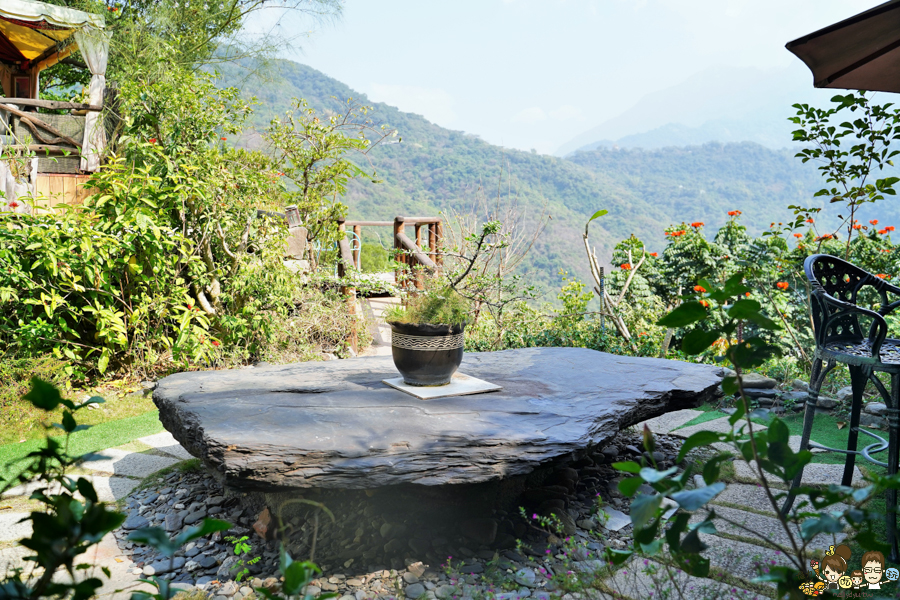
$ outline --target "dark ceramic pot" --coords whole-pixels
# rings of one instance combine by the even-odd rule
[[[416,386],[437,386],[449,384],[452,376],[460,365],[463,355],[463,332],[466,324],[456,325],[410,324],[390,322],[392,330],[392,353],[394,364],[403,377],[405,384]]]

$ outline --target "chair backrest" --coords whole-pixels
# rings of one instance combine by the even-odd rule
[[[881,295],[883,302],[887,302],[882,280],[862,269],[846,261],[830,255],[818,254],[809,256],[804,263],[804,269],[807,277],[811,284],[811,311],[816,343],[821,346],[831,342],[848,341],[859,341],[864,338],[857,313],[850,312],[831,318],[841,313],[840,307],[828,301],[827,296],[856,306],[860,289],[866,286],[872,286]],[[874,331],[871,327],[867,336],[872,338]]]

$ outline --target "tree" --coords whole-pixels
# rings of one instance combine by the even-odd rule
[[[249,56],[264,58],[280,47],[294,43],[296,39],[274,34],[255,40],[245,34],[245,26],[250,18],[267,9],[278,10],[305,15],[319,24],[340,17],[344,0],[290,0],[279,2],[272,0],[120,0],[109,3],[97,0],[49,0],[50,3],[105,15],[107,29],[111,34],[109,64],[106,75],[110,81],[124,81],[134,72],[163,71],[175,65],[193,70],[218,62],[235,60]],[[91,74],[80,60],[71,57],[44,71],[42,93],[45,97],[58,98],[70,96],[88,83]]]
[[[833,96],[834,108],[821,109],[804,104],[794,104],[798,115],[789,119],[800,128],[793,132],[793,140],[812,144],[796,155],[805,163],[811,160],[821,163],[819,169],[831,185],[816,192],[815,196],[831,196],[831,203],[843,203],[847,208],[840,227],[846,227],[847,235],[844,258],[849,257],[853,234],[867,228],[854,218],[860,205],[881,200],[887,195],[895,195],[894,184],[900,181],[896,176],[872,180],[873,176],[887,165],[893,165],[892,160],[900,151],[889,147],[891,142],[900,139],[900,111],[890,103],[883,105],[872,104],[865,92]],[[838,125],[832,124],[845,117],[846,111],[857,113]],[[842,147],[842,143],[850,143],[850,147]]]

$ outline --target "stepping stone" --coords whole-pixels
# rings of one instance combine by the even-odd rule
[[[639,423],[635,427],[642,431],[645,424],[653,434],[667,434],[677,427],[681,426],[704,413],[701,411],[690,409],[685,409],[676,411]]]
[[[188,460],[193,458],[169,432],[165,431],[160,433],[138,439],[138,441],[158,450],[182,460]]]
[[[843,474],[844,464],[833,464],[811,463],[805,467],[801,484],[807,485],[821,485],[840,484]],[[757,471],[754,460],[753,467],[744,460],[735,460],[733,464],[735,469],[735,478],[741,481],[753,483],[758,482]],[[859,468],[855,466],[851,483],[855,487],[862,487],[865,483]],[[783,483],[772,475],[773,482]]]
[[[799,452],[800,448],[801,438],[803,436],[797,435],[793,435],[789,437],[789,446],[794,453]],[[828,451],[817,448],[809,448],[809,451],[814,454],[818,454],[827,452]],[[815,443],[817,442],[811,438],[810,443]]]
[[[108,449],[86,456],[85,461],[80,466],[89,470],[112,473],[116,475],[122,475],[138,477],[144,477],[179,462],[173,458],[164,457],[115,449]]]
[[[792,564],[788,556],[770,548],[757,546],[752,544],[710,534],[700,533],[700,540],[709,547],[701,554],[709,559],[712,567],[748,582],[773,566],[791,566]],[[775,583],[767,583],[770,587],[775,587]]]
[[[711,502],[715,504],[724,504],[751,509],[757,512],[764,512],[774,515],[775,513],[762,485],[732,483]],[[783,504],[786,494],[786,490],[776,489],[773,491],[779,507]],[[842,512],[849,508],[846,504],[839,503],[828,507],[828,512]],[[801,501],[808,501],[808,496],[804,495],[796,497],[793,508],[797,509]],[[801,510],[805,512],[814,510],[810,503]],[[783,497],[778,499],[779,494]]]
[[[720,452],[730,452],[735,455],[739,454],[736,448],[731,444],[724,442],[716,442],[710,445],[711,447]],[[794,453],[799,452],[800,448],[801,436],[797,435],[789,437],[789,446]],[[816,448],[808,448],[812,454],[820,454],[828,451]],[[811,442],[815,442],[815,440],[811,440]]]
[[[140,480],[123,477],[105,477],[95,476],[91,478],[99,500],[106,502],[113,502],[126,497],[130,494],[132,490],[140,484]]]
[[[714,508],[717,518],[713,521],[718,532],[722,534],[728,534],[745,540],[762,544],[764,539],[768,540],[783,547],[790,548],[791,542],[780,521],[774,517],[767,516],[719,505]],[[815,549],[826,549],[831,545],[840,543],[846,538],[846,534],[841,533],[833,535],[820,534],[808,543],[808,548]],[[706,516],[705,511],[699,511],[691,517],[691,523],[700,523]],[[791,524],[790,528],[797,541],[801,540],[798,526]],[[762,552],[770,552],[767,548],[762,548]],[[762,534],[763,538],[753,534]]]
[[[623,596],[637,600],[638,599],[680,597],[675,586],[682,591],[684,598],[714,598],[718,600],[763,600],[768,597],[718,581],[691,576],[673,567],[668,567],[654,561],[646,561],[642,559],[635,559],[627,564],[604,582],[611,590]]]
[[[733,431],[727,415],[723,417],[688,427],[671,431],[671,435],[683,438],[687,438],[699,431],[711,431],[725,433]],[[754,431],[765,430],[766,426],[753,423]],[[740,430],[741,421],[739,421],[735,427]],[[746,432],[746,421],[743,421]]]
[[[32,530],[31,522],[19,523],[22,518],[27,517],[30,513],[12,512],[1,511],[0,514],[0,542],[17,541],[30,535]]]
[[[30,564],[32,565],[35,563],[27,563],[23,560],[25,556],[33,554],[33,551],[16,544],[4,548],[0,548],[0,573],[7,573],[14,568],[18,567],[25,568]]]

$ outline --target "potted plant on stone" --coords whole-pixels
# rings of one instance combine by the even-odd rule
[[[408,298],[405,306],[398,306],[388,311],[386,319],[392,330],[392,356],[396,367],[407,385],[422,386],[448,385],[462,360],[464,349],[464,330],[469,320],[471,306],[469,301],[450,285],[440,285]]]
[[[504,241],[491,239],[501,236],[502,226],[497,220],[483,224],[481,233],[468,236],[463,240],[469,242],[470,252],[465,251],[442,253],[445,258],[455,259],[455,268],[451,266],[443,271],[429,271],[425,278],[425,289],[410,294],[403,303],[385,312],[385,319],[392,329],[392,354],[395,366],[403,377],[404,383],[414,386],[439,386],[448,384],[461,363],[464,350],[464,330],[472,318],[473,301],[482,300],[483,291],[478,283],[467,285],[467,278],[479,280],[481,271],[475,267],[499,247],[505,247]]]

